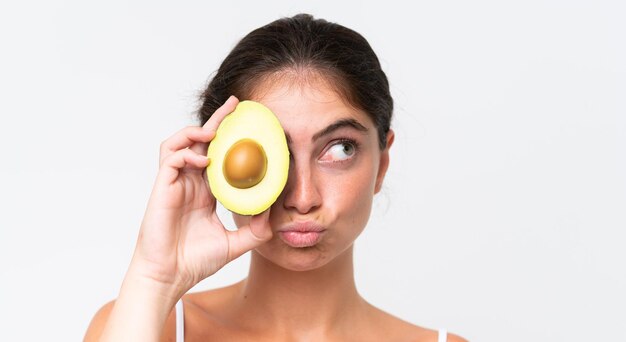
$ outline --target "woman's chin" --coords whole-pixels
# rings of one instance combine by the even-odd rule
[[[256,250],[263,258],[276,265],[288,270],[301,272],[315,270],[327,264],[331,259],[324,250],[323,245],[318,244],[307,247],[299,247],[295,248],[287,245],[277,246],[264,246],[260,247]]]

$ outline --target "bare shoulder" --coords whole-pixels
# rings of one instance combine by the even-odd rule
[[[101,335],[112,310],[114,305],[115,301],[110,301],[101,307],[96,313],[92,319],[86,332],[84,339],[85,342],[94,341],[98,341]]]
[[[219,312],[219,308],[222,300],[226,297],[231,287],[227,287],[198,292],[185,294],[181,299],[183,306],[185,324],[185,331],[186,339],[193,340],[203,340],[202,336],[206,331],[214,330],[218,328],[213,322],[214,312]],[[174,342],[176,339],[176,309],[174,308],[170,313],[165,323],[161,337],[161,342]]]
[[[101,307],[96,313],[89,324],[83,340],[84,342],[99,341],[101,337],[112,310],[115,305],[115,300],[112,300]],[[161,335],[161,341],[175,341],[176,337],[176,312],[174,308],[168,316],[168,317],[163,328],[163,332]]]
[[[469,341],[460,336],[453,334],[449,333],[447,337],[447,341],[450,342],[467,342]]]
[[[428,328],[416,325],[402,319],[377,308],[373,307],[374,311],[374,316],[377,321],[385,324],[377,325],[382,328],[379,332],[395,341],[420,342],[438,342],[439,332],[438,330]],[[469,342],[461,336],[452,333],[448,333],[446,342]]]
[[[451,342],[468,342],[468,340],[458,335],[452,333],[448,333],[447,335],[447,339],[444,341]],[[438,340],[436,336],[435,339],[431,340],[434,342],[437,342]]]
[[[191,328],[199,333],[203,333],[212,328],[215,330],[216,326],[211,325],[212,319],[214,313],[219,313],[223,307],[228,305],[228,301],[232,296],[233,290],[237,284],[232,286],[194,293],[185,294],[182,299],[185,317],[185,326]],[[99,340],[115,305],[116,301],[112,300],[101,307],[93,317],[85,334],[84,341],[89,342]],[[161,336],[161,342],[170,341],[175,341],[176,329],[176,310],[174,306],[170,312],[164,324]]]
[[[83,342],[99,341],[108,320],[114,307],[116,301],[112,300],[101,307],[96,313],[92,319],[86,331]],[[173,309],[168,317],[163,330],[161,341],[175,341],[175,312]]]
[[[185,294],[182,299],[183,304],[185,332],[186,340],[200,341],[209,340],[225,340],[225,329],[224,324],[229,321],[225,314],[232,305],[233,299],[237,291],[236,290],[240,283],[237,283],[230,286]],[[161,341],[175,341],[176,325],[176,319],[175,310],[173,310],[164,328]]]

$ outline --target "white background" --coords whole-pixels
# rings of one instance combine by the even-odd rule
[[[378,196],[369,226],[356,243],[356,274],[359,291],[372,303],[418,325],[448,329],[474,341],[626,341],[626,301],[626,23],[623,1],[477,1],[442,2],[336,1],[310,3],[255,1],[245,5],[226,2],[109,1],[91,5],[84,1],[27,1],[0,5],[0,319],[4,341],[79,341],[97,309],[118,294],[157,169],[158,146],[163,139],[194,121],[198,93],[235,43],[251,30],[280,17],[306,11],[362,32],[377,52],[388,75],[396,105],[393,126],[397,134],[385,190]],[[230,284],[246,276],[247,255],[197,286],[197,290]]]

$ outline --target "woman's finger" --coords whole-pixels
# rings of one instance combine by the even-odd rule
[[[219,107],[203,127],[191,126],[182,129],[167,139],[161,144],[160,151],[160,166],[164,159],[168,157],[175,152],[182,149],[189,148],[193,151],[199,154],[204,154],[208,146],[208,142],[214,138],[216,129],[225,117],[235,109],[239,101],[235,96],[231,96],[221,107]]]
[[[239,101],[236,97],[231,95],[223,105],[217,109],[214,113],[204,125],[203,128],[207,130],[216,130],[223,119],[235,109]]]
[[[163,160],[158,173],[157,180],[159,183],[170,184],[176,181],[182,168],[188,167],[200,170],[206,168],[210,162],[206,156],[196,153],[189,149],[182,149],[171,154]]]
[[[208,143],[215,135],[215,131],[211,131],[195,126],[190,126],[182,129],[161,143],[160,150],[159,165],[161,165],[165,159],[175,152],[192,146],[196,143]]]
[[[228,231],[227,234],[229,242],[229,251],[228,260],[229,262],[240,256],[246,252],[255,248],[271,239],[273,235],[269,221],[270,209],[269,209],[260,214],[252,216],[248,225],[245,225],[234,231]]]
[[[239,101],[235,96],[230,96],[224,104],[219,108],[215,112],[203,126],[203,129],[209,131],[216,131],[218,127],[227,115],[234,111]],[[208,142],[198,142],[193,144],[190,148],[197,153],[206,154],[208,146]]]

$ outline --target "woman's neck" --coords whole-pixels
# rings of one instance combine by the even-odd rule
[[[353,248],[352,246],[328,264],[315,270],[305,271],[290,271],[275,264],[253,251],[252,253],[249,277],[241,283],[236,309],[242,322],[252,329],[269,330],[278,333],[326,334],[359,318],[359,314],[363,313],[367,303],[361,298],[356,289],[353,270]]]

